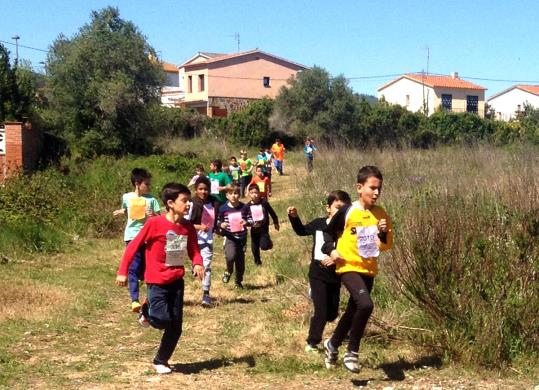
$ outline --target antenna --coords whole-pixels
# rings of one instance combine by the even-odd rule
[[[240,34],[236,32],[233,36],[234,40],[236,40],[237,44],[237,51],[239,54],[240,50]]]

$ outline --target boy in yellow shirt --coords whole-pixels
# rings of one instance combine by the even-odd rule
[[[350,293],[350,297],[347,307],[338,324],[332,336],[324,341],[326,367],[331,368],[335,366],[338,356],[338,349],[349,332],[350,336],[347,351],[342,360],[346,368],[355,373],[359,372],[358,352],[361,339],[373,309],[373,303],[370,295],[377,270],[377,261],[380,251],[385,251],[391,248],[393,237],[391,219],[383,208],[376,205],[382,189],[383,176],[377,166],[363,166],[358,172],[356,188],[358,195],[358,200],[349,205],[343,207],[335,214],[325,231],[325,242],[322,248],[322,252],[330,256],[325,265],[336,264],[336,272],[341,278],[341,282]]]

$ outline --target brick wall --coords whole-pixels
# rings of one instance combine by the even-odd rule
[[[12,122],[4,122],[5,138],[5,154],[0,156],[0,181],[4,180],[8,177],[24,171],[29,171],[35,168],[38,164],[41,151],[42,139],[40,132],[33,129],[30,123]]]

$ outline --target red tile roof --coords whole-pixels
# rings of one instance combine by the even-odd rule
[[[539,95],[539,85],[517,85],[516,88],[518,88],[527,92],[537,95]]]
[[[167,72],[178,72],[178,67],[177,65],[165,62],[162,62],[163,69]]]
[[[403,75],[408,78],[419,82],[434,88],[436,87],[449,88],[467,89],[486,90],[486,88],[461,79],[457,77],[438,75],[429,75],[418,73],[413,74],[409,74]]]

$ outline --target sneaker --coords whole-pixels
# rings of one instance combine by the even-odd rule
[[[137,300],[133,300],[131,304],[131,311],[137,313],[139,313],[141,308],[141,305],[139,301]]]
[[[138,321],[141,326],[146,328],[150,326],[149,319],[148,321],[149,315],[149,310],[148,306],[147,299],[146,299],[141,306],[140,309]]]
[[[255,265],[259,266],[263,265],[262,264],[261,260],[256,260],[254,261]]]
[[[334,348],[331,344],[330,339],[326,339],[323,344],[324,348],[325,356],[325,365],[327,369],[330,369],[335,367],[337,362],[338,356],[338,350]]]
[[[206,307],[210,307],[212,305],[212,301],[210,296],[208,294],[204,294],[202,298],[202,303],[201,301],[202,306]]]
[[[358,353],[349,351],[343,356],[343,361],[345,368],[354,373],[358,373],[360,372],[360,368],[358,358]]]
[[[154,364],[154,367],[158,375],[159,374],[168,374],[172,372],[172,369],[167,365],[169,364]]]
[[[304,349],[306,353],[311,354],[316,354],[320,353],[320,349],[319,349],[318,345],[315,345],[307,344]]]
[[[231,275],[228,271],[225,271],[222,278],[223,283],[225,283],[225,284],[229,282]]]
[[[141,326],[145,328],[149,327],[150,325],[150,324],[147,318],[141,313],[139,315],[138,321]]]
[[[236,282],[235,284],[235,288],[238,289],[239,289],[243,290],[244,288],[243,284],[240,282]]]

